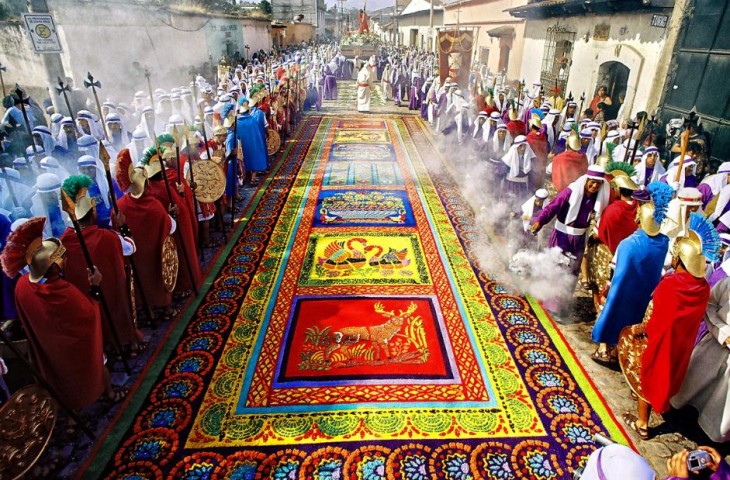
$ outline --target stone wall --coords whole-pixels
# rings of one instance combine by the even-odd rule
[[[202,74],[212,81],[210,61],[215,64],[223,53],[245,55],[245,45],[250,46],[250,54],[260,49],[267,51],[271,48],[270,22],[265,19],[221,16],[198,12],[175,12],[165,9],[118,1],[48,0],[49,8],[55,19],[64,51],[61,55],[66,75],[73,77],[77,86],[81,86],[86,73],[90,72],[102,82],[102,100],[107,97],[128,101],[135,90],[148,90],[142,71],[147,66],[152,73],[153,87],[169,88],[189,84],[193,72]],[[43,88],[47,85],[39,56],[32,52],[29,39],[22,25],[0,24],[1,62],[8,65],[7,77],[11,80],[22,77],[24,85]]]

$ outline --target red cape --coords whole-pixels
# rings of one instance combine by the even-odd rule
[[[552,181],[559,193],[566,188],[574,181],[587,172],[588,167],[588,163],[586,155],[572,150],[568,150],[553,157],[552,172]]]
[[[161,255],[163,242],[169,234],[172,223],[165,207],[155,198],[146,192],[139,200],[125,193],[118,201],[118,207],[125,217],[137,247],[134,257],[139,276],[139,281],[145,290],[146,298],[151,307],[164,307],[170,305],[173,296],[164,289],[162,277],[162,262]],[[141,300],[138,293],[137,298],[137,305],[141,305]]]
[[[526,135],[526,124],[520,120],[512,120],[507,123],[507,129],[511,136],[515,138],[520,135]]]
[[[542,132],[537,132],[531,131],[525,138],[536,156],[534,172],[535,172],[536,181],[535,185],[542,186],[544,181],[545,171],[548,161],[548,149],[547,136]]]
[[[83,230],[84,238],[94,265],[98,268],[102,275],[101,288],[111,314],[111,319],[122,345],[126,345],[136,342],[142,338],[141,333],[134,326],[130,300],[129,289],[122,248],[119,237],[115,232],[92,226]],[[64,269],[64,278],[78,288],[81,292],[88,294],[89,286],[86,262],[77,236],[73,228],[68,227],[60,239],[67,250],[67,259]],[[110,346],[114,345],[112,336],[107,326],[107,320],[103,319],[102,323],[104,344]],[[105,316],[103,308],[101,314]]]
[[[43,283],[31,283],[27,274],[19,278],[15,291],[15,297],[19,318],[27,332],[35,363],[46,381],[56,390],[64,406],[71,409],[79,409],[93,404],[105,391],[101,319],[98,305],[68,281],[56,275]]]
[[[177,232],[173,236],[178,252],[179,262],[178,277],[175,292],[181,292],[193,290],[193,285],[186,261],[185,256],[186,255],[197,286],[200,286],[201,274],[197,256],[195,237],[195,232],[197,228],[197,221],[193,222],[196,213],[190,208],[187,200],[180,197],[174,184],[170,183],[170,189],[173,201],[178,207],[178,213],[175,219],[177,223]],[[160,180],[152,180],[148,182],[147,192],[165,205],[169,204],[168,195],[164,181],[160,176]]]
[[[611,253],[615,253],[618,246],[621,241],[631,235],[637,228],[636,220],[637,202],[633,200],[630,204],[622,200],[617,200],[609,205],[604,211],[601,216],[598,228],[598,235],[600,240],[610,249]]]
[[[683,382],[694,346],[697,333],[709,300],[710,288],[705,278],[696,278],[686,272],[666,274],[657,287],[653,295],[654,309],[646,327],[648,345],[642,357],[641,368],[641,380],[643,395],[660,415],[670,409],[670,400],[679,390]]]

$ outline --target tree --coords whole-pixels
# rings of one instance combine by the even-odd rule
[[[261,0],[258,5],[259,10],[263,12],[264,14],[269,16],[272,15],[272,8],[271,4],[269,0]]]

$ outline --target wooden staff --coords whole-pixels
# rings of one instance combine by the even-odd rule
[[[230,228],[232,232],[235,224],[236,203],[236,199],[238,191],[238,147],[237,127],[238,121],[238,105],[236,101],[233,110],[234,117],[233,130],[233,144],[231,148],[231,152],[227,161],[231,162],[233,183],[231,207],[231,213]]]
[[[629,128],[629,134],[627,142],[627,145],[624,154],[623,162],[627,162],[629,157],[629,154],[631,150],[631,142],[633,138],[633,134],[637,127],[637,123],[632,121],[628,124]]]
[[[56,88],[57,92],[63,96],[66,105],[70,115],[72,119],[75,117],[75,113],[73,111],[67,94],[70,90],[70,86],[64,83],[60,76],[57,77],[59,87]]]
[[[5,95],[5,86],[3,77],[2,73],[6,71],[6,66],[5,66],[0,63],[0,85],[2,89],[2,95],[0,95],[4,97]]]
[[[127,361],[127,356],[123,349],[115,326],[112,320],[111,311],[107,303],[101,287],[97,285],[90,285],[89,291],[92,297],[98,300],[105,315],[107,327],[111,334],[116,352],[121,358],[125,371],[129,376],[132,373]],[[85,241],[82,231],[75,214],[75,206],[73,201],[64,190],[61,190],[62,202],[64,211],[68,214],[71,220],[84,257],[89,270],[93,273],[96,269]]]
[[[30,105],[30,99],[25,94],[18,84],[16,82],[16,87],[13,96],[15,101],[20,105],[22,114],[26,128],[27,133],[29,137],[35,160],[40,169],[40,162],[38,158],[38,151],[35,142],[33,141],[32,130],[30,126],[30,122],[25,105]]]
[[[101,89],[101,83],[97,80],[95,80],[91,73],[87,71],[87,78],[84,82],[85,87],[92,89],[93,94],[97,108],[97,112],[101,120],[103,128],[104,137],[108,140],[110,139],[109,133],[108,133],[106,121],[101,108],[101,104],[99,100],[98,95],[97,89]]]
[[[118,215],[119,211],[110,169],[110,156],[102,140],[99,140],[99,157],[104,166],[107,183],[109,191],[109,197],[115,214]],[[149,318],[152,325],[156,325],[156,317],[147,300],[145,291],[141,277],[138,272],[134,258],[134,253],[128,257],[134,278],[138,285],[143,306]],[[118,226],[120,234],[126,238],[133,238],[131,231],[126,223],[124,223]]]
[[[690,131],[688,127],[681,135],[681,141],[680,158],[677,171],[675,177],[675,182],[679,183],[681,176],[684,167],[685,157],[688,146]]]

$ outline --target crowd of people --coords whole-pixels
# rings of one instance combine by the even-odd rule
[[[320,59],[337,54],[328,47],[312,47],[257,55],[243,65],[221,68],[216,80],[198,76],[178,87],[134,92],[127,103],[124,98],[106,98],[98,112],[93,97],[70,86],[65,101],[54,107],[48,98],[39,103],[16,90],[3,98],[5,110],[0,131],[2,147],[0,170],[0,261],[3,267],[2,326],[4,335],[15,340],[27,337],[35,366],[61,405],[71,410],[87,407],[103,396],[110,401],[121,401],[127,390],[111,386],[108,362],[136,358],[148,345],[139,325],[168,321],[178,313],[181,302],[197,291],[202,281],[201,253],[217,246],[234,223],[236,200],[241,200],[244,187],[258,186],[281,140],[291,134],[302,108],[321,108]],[[2,380],[4,363],[0,373],[0,402],[11,394]],[[204,178],[193,177],[198,168],[207,168]]]
[[[106,359],[136,356],[147,347],[138,323],[173,318],[180,303],[201,285],[200,249],[217,246],[210,230],[224,230],[242,185],[256,185],[272,164],[267,149],[272,136],[290,136],[300,111],[322,108],[323,100],[337,100],[337,80],[357,81],[359,111],[370,111],[371,92],[378,81],[386,100],[420,114],[445,147],[468,152],[488,197],[505,206],[508,221],[521,220],[520,248],[538,250],[540,231],[550,231],[545,247],[561,251],[580,286],[593,292],[599,307],[592,337],[597,346],[593,359],[607,366],[621,365],[637,402],[637,413],[626,413],[625,422],[642,438],[649,438],[649,413],[692,404],[700,412],[699,425],[716,443],[730,440],[728,385],[730,346],[730,252],[730,162],[713,169],[699,119],[671,121],[664,132],[645,112],[614,118],[604,91],[597,90],[596,111],[555,89],[509,81],[478,66],[469,73],[467,85],[439,72],[435,54],[390,45],[368,59],[347,59],[336,44],[324,44],[257,57],[210,80],[199,76],[177,88],[135,92],[128,103],[109,97],[97,112],[92,98],[71,87],[69,103],[45,108],[20,93],[4,97],[0,194],[0,239],[3,289],[2,306],[5,332],[25,332],[37,367],[64,407],[84,408],[104,396],[116,402],[127,392],[111,385]],[[213,162],[220,170],[224,186],[219,199],[203,201],[196,196],[197,184],[190,175],[198,162]],[[612,255],[612,281],[600,285],[592,275],[590,252],[601,247]],[[168,272],[178,258],[175,278]]]
[[[419,112],[430,125],[444,151],[460,153],[448,157],[477,180],[491,203],[504,205],[505,219],[521,220],[518,247],[523,250],[556,249],[562,253],[578,286],[594,295],[598,316],[591,336],[597,347],[592,358],[607,367],[622,368],[633,397],[637,399],[637,412],[625,412],[624,422],[642,438],[648,440],[650,412],[665,413],[672,407],[694,406],[699,413],[699,425],[713,442],[730,441],[730,321],[727,313],[730,308],[730,254],[725,253],[730,242],[730,162],[710,166],[708,144],[698,116],[670,120],[664,128],[645,112],[625,113],[620,103],[608,97],[602,85],[588,105],[565,96],[559,88],[508,81],[477,64],[469,74],[468,85],[456,83],[457,72],[440,73],[434,55],[411,49],[385,48],[370,63],[370,73],[380,79],[385,98]],[[584,254],[602,250],[610,260],[610,281],[603,283],[592,274],[600,265],[596,255]]]

